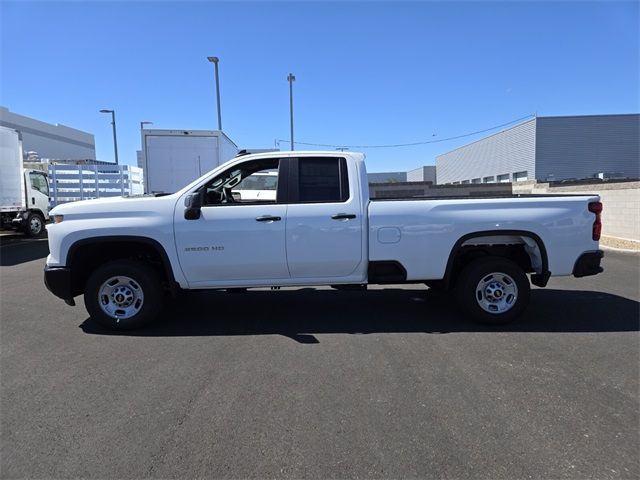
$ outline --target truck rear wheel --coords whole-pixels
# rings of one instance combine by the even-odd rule
[[[30,213],[26,221],[25,230],[26,235],[33,238],[37,238],[41,236],[45,229],[45,224],[43,216],[38,213]]]
[[[101,265],[90,277],[86,286],[84,295],[85,305],[92,319],[107,328],[117,330],[126,330],[139,328],[149,323],[159,314],[163,299],[161,287],[157,274],[151,267],[142,262],[119,260]]]
[[[512,321],[520,315],[528,305],[530,294],[530,287],[528,278],[520,266],[508,259],[500,257],[485,257],[472,262],[461,272],[456,285],[456,292],[458,303],[464,312],[472,316],[475,320],[489,324],[504,324]]]

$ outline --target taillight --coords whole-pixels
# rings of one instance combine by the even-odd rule
[[[603,209],[603,206],[601,202],[590,202],[588,206],[588,210],[593,213],[594,213],[596,217],[593,224],[592,229],[592,239],[596,241],[600,240],[601,232],[602,230],[601,213]]]

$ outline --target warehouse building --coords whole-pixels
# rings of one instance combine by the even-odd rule
[[[430,182],[434,184],[436,183],[436,165],[431,165],[429,166],[424,166],[408,171],[406,181],[409,182]]]
[[[62,125],[48,123],[11,112],[7,108],[0,106],[0,125],[17,131],[21,134],[24,155],[26,161],[57,160],[96,160],[94,135],[89,133]]]
[[[437,180],[439,184],[507,183],[527,180],[550,181],[591,178],[640,178],[640,114],[635,114],[608,115],[537,117],[495,134],[436,157]]]
[[[375,173],[367,173],[369,183],[386,183],[407,182],[407,172],[377,172]]]

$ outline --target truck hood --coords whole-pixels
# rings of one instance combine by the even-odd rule
[[[109,216],[120,213],[124,216],[131,214],[138,215],[145,212],[155,213],[171,204],[174,204],[177,198],[174,194],[160,197],[148,196],[112,197],[89,200],[85,200],[58,205],[49,212],[50,216],[57,215],[62,215],[77,218],[81,218],[87,216],[95,217],[100,216]]]

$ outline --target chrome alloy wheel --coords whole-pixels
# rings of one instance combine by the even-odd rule
[[[142,288],[136,281],[129,277],[125,276],[116,276],[110,278],[101,285],[98,291],[98,302],[104,313],[111,317],[119,320],[129,318],[137,314],[142,308],[144,301],[144,294]]]
[[[501,314],[507,312],[516,304],[518,296],[518,290],[515,281],[508,275],[504,273],[495,272],[487,275],[481,279],[476,288],[476,299],[480,307],[485,311],[492,314]]]
[[[29,228],[32,235],[39,235],[42,230],[42,226],[43,228],[42,222],[39,216],[35,215],[30,218],[29,224]]]

